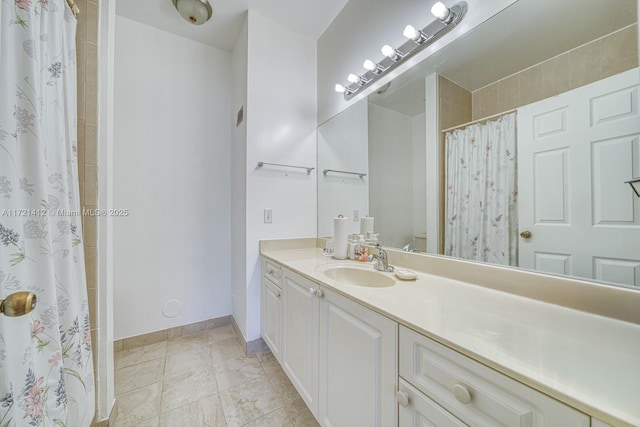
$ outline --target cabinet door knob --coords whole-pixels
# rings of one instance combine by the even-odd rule
[[[396,399],[399,405],[403,407],[407,407],[409,404],[410,400],[408,394],[402,391],[397,391],[396,395]]]
[[[463,404],[467,404],[471,402],[471,395],[468,389],[464,386],[460,384],[455,384],[452,388],[453,393],[456,398],[459,402]]]
[[[281,296],[281,292],[277,292],[275,296],[276,296],[276,297],[278,300]]]
[[[315,288],[309,288],[309,292],[311,295],[315,295],[317,291]]]
[[[317,289],[315,295],[319,298],[323,298],[324,294],[322,290],[321,289]]]

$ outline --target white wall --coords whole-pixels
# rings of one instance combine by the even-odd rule
[[[426,196],[426,119],[425,112],[411,117],[412,138],[413,184],[413,197],[414,209],[413,216],[414,220],[413,227],[414,236],[426,234],[426,217],[427,213]]]
[[[360,218],[369,214],[369,170],[368,127],[368,110],[366,101],[354,105],[318,128],[318,175],[318,236],[333,236],[333,218],[341,214],[351,219],[351,227],[350,232],[360,232],[360,221],[354,221],[354,210],[358,210]],[[368,175],[362,178],[355,175],[329,173],[325,176],[321,171],[329,169],[364,173]]]
[[[362,64],[366,58],[376,61],[383,59],[379,49],[385,44],[399,46],[407,40],[401,34],[407,23],[419,28],[425,26],[435,18],[430,13],[430,8],[435,1],[411,0],[390,1],[386,0],[350,0],[318,40],[318,81],[317,85],[318,101],[318,123],[322,123],[389,81],[423,59],[492,16],[517,0],[466,0],[469,6],[469,11],[463,21],[451,32],[404,63],[361,94],[346,102],[341,95],[336,93],[333,88],[336,83],[346,84],[346,76],[350,73],[363,73]],[[448,0],[444,3],[451,6],[456,1]]]
[[[379,238],[381,245],[395,247],[402,247],[413,241],[414,210],[413,205],[414,184],[413,173],[413,148],[412,121],[410,116],[389,109],[369,102],[369,169],[376,172],[371,174],[370,183],[370,215],[374,217],[374,226],[375,232],[380,234]]]
[[[231,203],[232,214],[231,219],[231,265],[232,287],[232,314],[241,331],[246,331],[246,272],[247,268],[246,253],[246,227],[247,217],[246,213],[247,201],[246,181],[247,127],[246,123],[247,97],[247,72],[248,34],[247,19],[245,15],[243,28],[240,32],[232,53],[232,101],[231,105],[232,115],[232,146],[231,153],[232,175],[231,190],[232,194]],[[237,126],[237,113],[243,107],[244,121]]]
[[[316,236],[316,170],[309,174],[304,170],[265,167],[259,170],[256,166],[259,161],[315,167],[316,163],[316,41],[294,32],[249,10],[248,17],[248,66],[246,119],[247,124],[246,171],[246,218],[246,329],[242,330],[247,342],[260,338],[260,287],[259,240],[269,238]],[[264,224],[263,216],[264,209],[272,209],[272,224]]]
[[[115,48],[114,183],[114,207],[130,210],[129,216],[114,219],[114,297],[115,339],[123,338],[231,314],[230,279],[230,144],[231,58],[229,53],[117,16]],[[164,303],[174,299],[181,301],[182,309],[178,317],[166,318],[161,311]]]

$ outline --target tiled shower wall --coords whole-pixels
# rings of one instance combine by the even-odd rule
[[[628,70],[638,66],[638,24],[630,26],[548,60],[473,92],[472,107],[473,120],[499,113],[550,97]]]
[[[80,201],[82,209],[96,209],[98,186],[97,172],[98,156],[97,150],[98,92],[97,88],[98,76],[97,68],[98,60],[98,0],[74,0],[80,10],[78,18],[76,43],[77,55],[77,63],[78,97],[77,101],[78,113],[78,160],[80,188]],[[93,346],[94,368],[96,383],[100,377],[98,370],[97,356],[99,351],[97,312],[97,217],[83,216],[83,236],[87,285],[91,326],[91,335]],[[96,393],[100,392],[100,387],[96,387]]]

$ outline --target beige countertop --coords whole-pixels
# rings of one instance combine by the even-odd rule
[[[372,264],[353,261],[340,261],[324,256],[310,239],[300,239],[293,244],[261,242],[261,255],[278,263],[299,274],[324,285],[406,326],[596,418],[616,426],[640,426],[640,325],[630,322],[492,288],[486,285],[472,284],[445,276],[428,273],[429,268],[416,268],[433,257],[412,258],[409,266],[418,272],[416,281],[398,281],[394,287],[374,288],[343,284],[326,277],[322,272],[329,264],[346,264],[373,269]],[[474,269],[473,263],[456,263],[459,268]],[[532,280],[525,272],[522,281]],[[508,273],[517,279],[519,273]],[[380,273],[395,277],[392,273]],[[567,300],[571,295],[562,295]]]

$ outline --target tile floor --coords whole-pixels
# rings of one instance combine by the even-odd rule
[[[115,391],[118,402],[118,416],[115,427],[216,427],[220,426],[237,427],[310,427],[319,426],[303,401],[271,353],[245,356],[241,342],[231,325],[225,325],[214,329],[116,353],[115,358]]]

